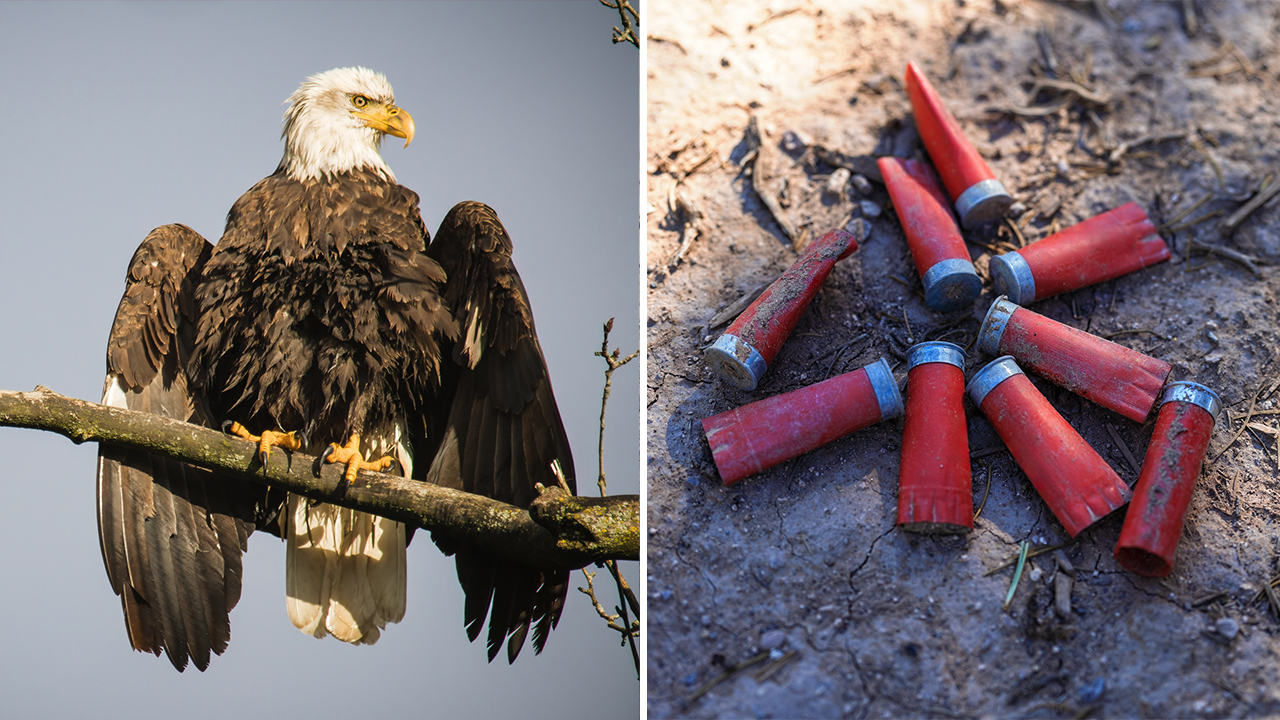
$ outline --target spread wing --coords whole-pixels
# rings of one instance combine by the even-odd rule
[[[554,397],[526,293],[511,259],[512,242],[492,209],[481,203],[467,202],[456,205],[443,221],[427,252],[446,271],[445,299],[461,328],[452,350],[452,363],[443,363],[443,393],[431,409],[425,448],[418,448],[418,457],[434,457],[425,473],[427,481],[527,508],[535,497],[534,483],[557,484],[550,465],[556,460],[574,489],[574,468],[568,442]],[[535,651],[540,652],[563,607],[569,576],[568,571],[546,571],[507,561],[436,536],[437,545],[455,554],[459,579],[466,595],[465,620],[469,636],[474,642],[489,617],[488,654],[492,661],[504,640],[508,640],[508,660],[513,663],[533,625]]]
[[[97,493],[99,533],[104,563],[114,592],[121,597],[129,638],[135,649],[160,655],[162,648],[179,672],[191,661],[203,672],[212,652],[220,655],[230,639],[229,612],[239,600],[241,588],[241,557],[252,529],[253,496],[246,483],[215,477],[211,472],[162,457],[102,444],[99,453]],[[212,246],[189,227],[174,224],[157,228],[148,235],[131,260],[124,294],[116,314],[108,344],[104,404],[167,416],[207,426],[207,415],[200,400],[189,395],[184,370],[195,326],[194,287]]]

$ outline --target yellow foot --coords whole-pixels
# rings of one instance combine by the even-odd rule
[[[295,432],[284,433],[273,431],[264,431],[261,436],[255,436],[237,422],[232,421],[224,424],[224,431],[230,434],[259,443],[258,455],[260,463],[265,464],[269,456],[270,448],[274,446],[281,447],[287,450],[300,450],[303,446],[302,440],[296,436]]]
[[[354,433],[344,447],[332,442],[322,457],[324,462],[332,464],[345,463],[346,469],[344,479],[349,484],[353,483],[360,469],[384,472],[394,466],[396,461],[390,456],[384,456],[374,462],[366,462],[363,456],[359,451],[359,435]]]

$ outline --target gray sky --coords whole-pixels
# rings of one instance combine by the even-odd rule
[[[106,339],[132,251],[154,226],[181,221],[215,242],[233,200],[277,167],[283,102],[306,76],[339,66],[363,65],[385,73],[417,125],[417,140],[406,150],[391,138],[382,153],[402,183],[421,194],[423,219],[432,230],[458,200],[480,200],[494,206],[511,234],[574,453],[581,492],[593,495],[602,361],[595,357],[603,321],[618,317],[611,344],[629,352],[638,347],[638,52],[609,42],[617,14],[595,3],[438,3],[0,4],[0,58],[7,98],[0,120],[0,240],[5,270],[0,290],[0,389],[29,390],[39,383],[72,397],[99,399]],[[4,641],[0,649],[0,715],[11,717],[224,716],[232,708],[251,717],[336,717],[392,712],[412,717],[636,717],[639,693],[630,658],[581,594],[572,589],[562,621],[540,657],[527,644],[517,664],[486,663],[483,640],[467,643],[453,565],[421,534],[409,549],[409,612],[371,648],[306,637],[291,626],[284,609],[282,543],[255,533],[245,560],[244,596],[232,614],[231,646],[203,672],[176,673],[166,660],[132,652],[99,555],[94,510],[94,447],[36,431],[0,428],[0,451],[8,460],[0,533]],[[616,374],[605,457],[611,494],[638,493],[639,367],[633,363]],[[628,579],[638,587],[638,566],[627,562]]]

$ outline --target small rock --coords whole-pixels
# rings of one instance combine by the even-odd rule
[[[806,143],[800,135],[793,131],[788,130],[783,135],[780,144],[781,148],[788,154],[795,155],[803,151],[806,147]]]
[[[1079,700],[1082,705],[1088,705],[1096,702],[1102,698],[1105,693],[1106,687],[1106,682],[1104,678],[1099,677],[1082,686],[1079,691]]]
[[[824,190],[825,195],[840,197],[844,195],[849,182],[851,173],[847,168],[838,168],[829,177]]]
[[[766,631],[761,637],[761,647],[764,649],[773,650],[779,648],[784,645],[786,641],[786,637],[784,632],[777,629]]]
[[[685,676],[682,681],[686,686],[691,687],[697,684],[698,677],[696,672],[692,672]]]
[[[851,177],[851,181],[855,189],[859,193],[864,196],[869,196],[872,191],[872,186],[870,181],[864,176],[860,174],[853,174]]]
[[[1055,611],[1061,620],[1069,620],[1071,610],[1071,596],[1073,581],[1070,575],[1065,572],[1060,570],[1055,576],[1054,584],[1055,590]]]
[[[1228,617],[1218,619],[1215,623],[1215,629],[1221,636],[1228,640],[1232,640],[1238,635],[1240,628],[1239,623],[1232,618]]]
[[[1032,582],[1038,582],[1042,579],[1043,575],[1042,570],[1038,567],[1033,567],[1029,574],[1029,580]]]
[[[871,228],[869,223],[861,217],[855,217],[843,228],[852,235],[861,243],[865,241],[870,235]],[[857,319],[855,315],[854,319]]]
[[[882,211],[879,205],[872,201],[868,200],[863,200],[858,204],[863,217],[873,219],[878,217],[881,215]]]
[[[1007,215],[1011,218],[1016,219],[1022,215],[1027,211],[1027,207],[1024,202],[1019,201],[1014,203],[1008,208]]]

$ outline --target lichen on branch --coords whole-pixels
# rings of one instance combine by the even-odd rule
[[[0,391],[0,425],[59,433],[76,443],[99,442],[171,457],[228,475],[352,509],[369,512],[449,536],[511,560],[542,568],[573,569],[612,559],[639,560],[639,496],[615,496],[585,503],[568,494],[546,493],[536,501],[535,513],[488,498],[395,476],[362,470],[353,484],[344,483],[342,466],[320,463],[317,458],[281,450],[270,455],[265,465],[258,461],[256,444],[218,431],[161,416],[109,407],[64,396],[41,386],[30,392]],[[557,536],[559,527],[574,527],[572,537]]]

